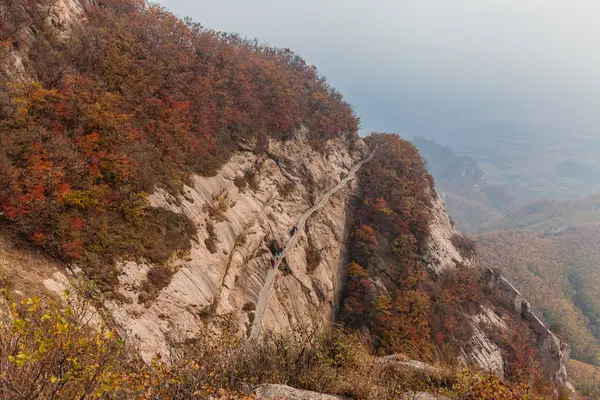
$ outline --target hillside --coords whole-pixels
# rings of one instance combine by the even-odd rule
[[[114,285],[116,277],[105,272],[104,265],[118,258],[143,258],[164,263],[174,251],[187,251],[194,231],[188,220],[165,210],[144,209],[148,195],[157,185],[176,195],[193,174],[214,175],[240,145],[265,155],[268,138],[283,139],[301,126],[305,126],[312,147],[322,152],[326,139],[356,134],[357,119],[338,93],[328,87],[315,69],[290,52],[257,45],[235,36],[204,30],[192,22],[187,23],[156,7],[146,7],[141,3],[115,0],[88,11],[85,26],[74,24],[71,35],[56,27],[51,13],[40,15],[55,2],[26,5],[10,2],[3,16],[1,65],[10,65],[15,56],[24,62],[11,64],[20,71],[5,70],[16,79],[22,74],[32,78],[17,85],[3,84],[0,155],[0,201],[2,218],[19,234],[29,237],[66,262],[76,261],[91,275],[95,274],[109,285]],[[73,5],[73,16],[84,11]],[[28,35],[28,29],[35,29],[36,36]],[[156,225],[168,228],[162,234]]]
[[[572,345],[574,358],[580,362],[596,365],[599,363],[600,338],[598,329],[599,299],[597,294],[598,276],[597,266],[599,262],[597,244],[600,239],[600,225],[596,222],[600,216],[597,209],[600,204],[597,194],[581,200],[564,202],[547,200],[538,201],[525,206],[505,218],[485,227],[489,231],[477,237],[480,262],[503,271],[512,281],[518,282],[523,293],[529,298],[543,320]],[[575,381],[577,386],[585,389],[583,393],[598,393],[598,384],[591,384],[587,377],[581,382]],[[585,367],[580,363],[578,372],[593,368],[590,364]]]
[[[357,135],[359,117],[318,72],[290,51],[270,47],[229,34],[211,31],[141,0],[111,0],[99,3],[64,0],[43,0],[28,2],[0,2],[0,294],[0,398],[113,398],[218,399],[287,397],[279,390],[306,390],[357,399],[392,399],[423,396],[470,399],[564,399],[572,394],[566,368],[571,348],[543,325],[522,295],[504,277],[473,263],[474,244],[454,227],[415,146],[393,134],[374,133],[363,140]],[[299,398],[333,398],[324,394],[300,392]]]
[[[483,231],[491,231],[499,229],[519,229],[546,234],[559,233],[573,226],[584,224],[596,224],[600,218],[600,195],[594,195],[580,200],[566,201],[542,200],[536,201],[521,207],[508,215],[503,219],[484,224],[481,229]]]

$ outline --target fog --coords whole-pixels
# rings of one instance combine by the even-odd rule
[[[411,0],[312,0],[296,1],[254,0],[207,1],[161,0],[161,4],[180,16],[189,16],[209,28],[233,32],[280,47],[288,47],[316,66],[355,108],[362,119],[362,131],[394,131],[410,136],[416,134],[438,136],[449,130],[457,130],[479,123],[507,123],[522,132],[550,129],[564,136],[575,130],[600,131],[600,117],[597,111],[600,98],[600,53],[596,47],[600,36],[600,2],[579,0]]]

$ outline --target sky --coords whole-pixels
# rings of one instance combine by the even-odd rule
[[[600,135],[600,23],[600,0],[306,0],[298,1],[276,0],[161,0],[157,1],[179,16],[188,16],[208,28],[236,33],[279,47],[288,47],[317,67],[354,107],[362,121],[362,132],[379,131],[397,132],[406,136],[418,135],[435,136],[485,123],[502,124],[518,128],[520,132],[551,130],[567,136],[571,130],[585,130]]]

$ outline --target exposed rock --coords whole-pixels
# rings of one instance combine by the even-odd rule
[[[452,243],[451,239],[454,235],[461,234],[458,230],[452,223],[445,210],[445,207],[438,193],[434,191],[432,195],[432,209],[433,217],[430,225],[429,252],[425,260],[429,269],[437,273],[440,273],[447,268],[453,267],[458,263],[462,263],[469,264],[468,260],[464,260]]]
[[[56,36],[60,40],[67,40],[74,27],[82,22],[84,18],[84,8],[82,2],[87,0],[56,0],[48,10],[44,23],[46,29],[52,29]],[[20,36],[28,39],[17,50],[11,45],[7,50],[6,56],[4,59],[4,63],[0,63],[0,73],[5,73],[12,80],[16,82],[23,82],[36,78],[30,75],[30,71],[27,66],[30,43],[33,39],[33,35],[29,26],[22,26]]]
[[[308,144],[303,132],[299,132],[293,140],[269,143],[269,157],[260,157],[248,152],[238,153],[213,177],[194,177],[192,186],[184,186],[184,195],[176,199],[159,189],[151,197],[152,205],[187,215],[198,227],[199,233],[189,255],[173,260],[172,265],[177,271],[169,285],[162,290],[155,299],[147,304],[138,304],[139,289],[151,265],[141,262],[122,263],[119,292],[128,300],[125,304],[109,303],[108,307],[119,325],[136,339],[145,357],[151,357],[156,351],[166,353],[168,340],[180,341],[196,335],[200,329],[219,315],[233,314],[241,334],[247,334],[255,313],[243,309],[245,304],[256,304],[267,275],[272,257],[268,246],[271,241],[285,243],[298,219],[313,204],[312,199],[336,185],[363,156],[362,150],[351,152],[349,143],[338,140],[329,142],[325,154],[315,152]],[[293,250],[286,257],[287,270],[278,271],[263,319],[263,325],[272,330],[282,330],[300,322],[304,324],[329,322],[332,318],[343,282],[343,252],[345,246],[346,200],[356,184],[353,180],[331,198],[324,208],[312,215]],[[234,182],[240,171],[251,171],[257,182],[255,190],[249,187],[239,189]],[[310,245],[320,251],[321,261],[309,271],[307,267],[305,248]],[[216,251],[209,250],[205,241],[209,239],[207,224],[212,224],[216,235],[214,242]],[[286,176],[292,174],[297,178],[292,189]]]
[[[340,400],[344,399],[341,397],[303,390],[293,388],[285,385],[271,384],[266,384],[255,387],[252,391],[256,396],[256,400],[277,400],[281,399],[292,400]]]
[[[414,392],[410,393],[404,393],[401,399],[404,400],[449,400],[449,398],[445,396],[433,394],[422,392]]]
[[[398,366],[403,367],[412,371],[426,373],[424,374],[435,375],[441,373],[441,370],[438,368],[429,364],[417,360],[413,360],[407,359],[401,355],[394,354],[377,358],[377,361],[383,363],[391,363]]]
[[[493,373],[502,378],[504,377],[504,370],[505,364],[501,348],[489,338],[486,332],[495,331],[504,331],[508,328],[501,318],[490,309],[482,305],[480,313],[471,317],[471,326],[473,330],[470,349],[468,353],[463,353],[461,359],[466,364],[474,364],[485,370]]]
[[[551,332],[531,310],[530,304],[525,300],[523,295],[507,280],[504,277],[497,275],[492,271],[488,269],[488,279],[487,288],[495,293],[500,299],[513,307],[521,316],[536,335],[537,339],[537,346],[539,350],[540,364],[544,369],[549,378],[558,383],[564,385],[573,390],[571,383],[569,381],[566,369],[568,361],[570,357],[570,346],[559,339]]]

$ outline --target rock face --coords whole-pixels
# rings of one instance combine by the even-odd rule
[[[297,400],[340,400],[344,399],[341,397],[303,390],[293,388],[285,385],[271,384],[257,386],[253,391],[256,400],[274,400],[278,399]]]
[[[486,332],[495,331],[502,331],[508,329],[504,322],[489,308],[482,306],[480,313],[471,317],[471,329],[472,327],[471,347],[469,351],[464,353],[461,358],[465,364],[474,364],[487,371],[489,371],[500,377],[504,377],[504,370],[505,364],[502,349],[490,338]]]
[[[451,240],[453,236],[460,235],[460,231],[454,226],[445,210],[445,206],[438,193],[434,192],[432,195],[433,199],[431,209],[433,216],[430,226],[430,235],[428,244],[429,250],[425,260],[429,269],[438,274],[447,268],[453,267],[458,263],[462,263],[469,264],[469,261],[463,258],[453,244]]]
[[[60,40],[67,40],[73,30],[80,22],[84,16],[84,5],[89,0],[57,0],[48,8],[44,22],[44,28],[52,30]],[[28,56],[30,44],[29,42],[33,40],[33,35],[29,26],[25,25],[19,29],[19,36],[26,39],[20,45],[18,50],[12,46],[8,47],[6,57],[4,63],[0,62],[0,76],[4,73],[11,80],[17,82],[27,81],[35,78],[28,67]]]
[[[531,306],[520,292],[507,280],[503,277],[495,275],[492,271],[488,269],[487,284],[487,289],[492,292],[500,302],[497,306],[504,306],[515,311],[526,321],[528,326],[536,335],[540,366],[544,368],[547,376],[553,381],[571,388],[566,369],[570,355],[570,346],[559,339],[549,330],[531,310]],[[502,320],[492,309],[482,306],[480,312],[471,317],[472,336],[469,345],[470,349],[462,355],[461,359],[466,364],[474,364],[501,377],[504,375],[505,362],[502,350],[486,332],[507,330],[508,328]],[[451,241],[452,236],[460,233],[451,222],[447,214],[440,196],[435,193],[432,205],[433,218],[429,244],[429,253],[426,259],[428,267],[437,274],[443,273],[446,269],[451,268],[459,262],[469,264],[469,260],[463,259]]]
[[[559,339],[549,330],[531,310],[531,306],[525,299],[521,293],[507,280],[503,277],[497,275],[490,270],[488,273],[488,279],[487,288],[492,291],[503,301],[513,307],[516,312],[520,314],[522,319],[526,321],[531,330],[536,334],[537,346],[539,350],[540,364],[545,370],[548,377],[555,381],[572,389],[572,386],[569,381],[566,369],[567,364],[570,357],[570,346]]]
[[[269,247],[273,242],[280,247],[287,241],[298,218],[318,200],[324,192],[335,186],[364,155],[362,140],[352,143],[341,140],[329,142],[323,155],[312,150],[306,140],[304,132],[300,131],[293,140],[270,143],[267,156],[260,157],[248,151],[238,153],[213,177],[194,177],[192,185],[184,187],[182,196],[175,198],[160,189],[151,196],[151,205],[187,215],[198,227],[198,237],[189,255],[173,260],[172,265],[177,271],[170,282],[151,302],[141,303],[138,296],[147,273],[154,266],[144,263],[129,262],[123,264],[119,291],[126,300],[124,304],[110,303],[109,307],[117,323],[128,337],[136,339],[144,356],[149,357],[157,351],[165,354],[169,340],[179,341],[196,335],[199,329],[219,316],[232,314],[241,333],[247,335],[253,321],[258,298],[273,258]],[[346,202],[356,182],[352,181],[333,196],[325,206],[310,217],[294,248],[287,256],[283,267],[277,273],[263,318],[263,326],[273,330],[288,328],[298,323],[309,324],[330,321],[334,314],[343,282],[346,214]],[[320,256],[307,261],[307,248],[315,249]]]
[[[265,384],[257,387],[252,390],[256,400],[277,400],[281,399],[294,400],[343,400],[343,397],[336,396],[309,391],[297,389],[285,385],[269,384]],[[409,392],[401,395],[400,399],[405,400],[443,400],[448,398],[444,396],[436,395],[423,392]]]

